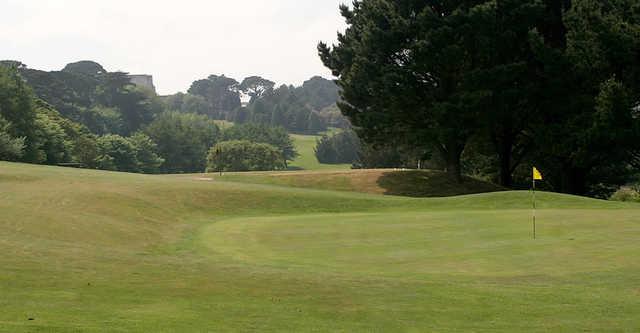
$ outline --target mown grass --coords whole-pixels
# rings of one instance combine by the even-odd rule
[[[299,154],[300,155],[289,164],[289,168],[292,170],[347,170],[351,168],[351,164],[323,164],[319,162],[315,156],[314,150],[318,140],[322,136],[312,135],[306,135],[292,134],[290,135]]]
[[[612,202],[548,193],[539,193],[539,240],[531,239],[530,196],[528,192],[501,192],[444,198],[419,199],[271,185],[201,180],[196,176],[149,176],[0,163],[0,332],[139,332],[280,331],[539,332],[634,332],[640,330],[640,244],[640,205]]]

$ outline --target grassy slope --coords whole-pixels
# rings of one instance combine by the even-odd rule
[[[493,184],[467,177],[463,179],[463,184],[458,184],[444,172],[429,170],[408,170],[404,171],[387,169],[372,169],[370,170],[311,171],[280,172],[276,173],[270,172],[228,173],[221,176],[214,174],[208,175],[217,180],[262,184],[278,185],[294,187],[341,191],[345,191],[417,197],[439,197],[500,191],[504,189]],[[192,174],[184,177],[194,177]]]
[[[530,200],[527,192],[504,192],[448,198],[415,199],[275,186],[197,180],[183,177],[147,176],[0,163],[0,300],[0,332],[193,331],[439,331],[513,332],[518,331],[636,331],[640,330],[638,277],[640,273],[640,206],[545,193],[540,193],[539,241],[530,240]]]
[[[320,164],[315,156],[314,149],[316,145],[316,140],[320,138],[320,136],[308,135],[302,135],[292,134],[291,137],[293,140],[299,155],[295,160],[290,163],[289,167],[293,170],[347,170],[351,168],[351,164],[339,164],[335,165],[329,164]]]

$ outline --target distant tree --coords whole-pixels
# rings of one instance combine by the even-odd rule
[[[96,159],[96,163],[99,168],[105,170],[128,172],[138,172],[138,162],[136,156],[137,154],[135,145],[124,137],[117,135],[108,135],[98,138],[97,143],[98,156]]]
[[[180,110],[181,112],[201,114],[205,115],[212,116],[214,115],[210,113],[211,109],[208,104],[205,98],[201,96],[196,95],[186,94],[183,101],[182,107]]]
[[[87,75],[96,76],[107,73],[107,71],[99,64],[95,62],[91,61],[81,61],[73,63],[67,64],[62,71],[64,72],[68,72]]]
[[[258,76],[252,76],[244,79],[240,85],[240,90],[244,92],[251,97],[251,101],[254,101],[264,96],[268,93],[272,91],[275,83],[271,81]]]
[[[314,150],[316,157],[320,163],[331,164],[340,164],[353,163],[358,160],[361,149],[360,141],[354,131],[343,131],[331,136],[323,135],[321,139],[318,140]]]
[[[83,110],[90,108],[98,104],[97,97],[97,92],[103,78],[102,76],[96,76],[64,71],[56,72],[47,72],[23,67],[20,71],[21,75],[33,89],[37,97],[52,105],[58,111],[64,116],[77,122],[82,122],[81,114]]]
[[[27,68],[26,64],[23,63],[19,61],[13,60],[0,60],[0,66],[13,69],[15,70]]]
[[[318,112],[318,114],[326,125],[328,127],[347,129],[351,127],[349,120],[344,116],[342,114],[340,110],[335,103],[323,109]]]
[[[283,168],[283,158],[277,148],[271,145],[263,143],[253,143],[249,141],[225,141],[219,143],[210,149],[207,159],[207,172],[226,171],[268,171]]]
[[[286,130],[282,127],[273,127],[263,124],[251,124],[235,125],[223,131],[222,140],[225,141],[248,141],[256,143],[267,143],[277,148],[283,158],[283,163],[286,167],[288,161],[292,160],[299,155],[298,154],[291,138]]]
[[[10,131],[10,127],[12,125],[1,116],[0,115],[0,160],[4,160],[13,161],[17,160],[22,156],[25,145],[25,137],[18,138],[11,136]]]
[[[92,135],[88,135],[84,136],[81,136],[76,139],[73,146],[73,150],[74,162],[79,163],[86,168],[97,168],[98,151],[97,138]]]
[[[97,99],[101,104],[108,107],[115,108],[119,111],[124,123],[124,129],[123,134],[131,134],[150,122],[156,114],[161,113],[163,109],[162,103],[158,100],[154,93],[132,84],[126,73],[118,72],[113,73],[109,73],[105,75],[106,80],[98,89],[98,94]]]
[[[21,161],[30,162],[39,162],[38,145],[40,144],[35,140],[36,116],[34,101],[34,96],[31,90],[19,75],[16,67],[8,67],[4,65],[0,65],[0,117],[12,125],[5,127],[9,136],[15,138],[25,138],[25,145]]]
[[[319,111],[336,103],[339,99],[339,87],[332,81],[316,76],[304,82],[302,86],[296,89],[296,93],[308,104],[315,110]]]
[[[142,133],[137,133],[127,138],[117,135],[108,135],[98,138],[96,144],[96,155],[94,165],[99,169],[115,171],[143,173],[157,173],[164,160],[158,156],[156,144],[146,135]]]
[[[92,132],[99,135],[114,134],[125,134],[125,125],[120,112],[117,108],[101,106],[97,106],[83,110],[81,114],[81,122],[87,126]]]
[[[324,122],[318,113],[312,111],[312,112],[309,113],[308,124],[308,132],[311,133],[316,133],[321,131],[326,130],[326,126]]]
[[[223,75],[219,76],[215,75],[211,75],[206,79],[195,81],[188,90],[189,94],[196,95],[203,97],[209,104],[210,111],[206,112],[210,116],[216,118],[224,119],[230,112],[241,106],[241,102],[238,87],[238,83],[235,79],[226,77]]]
[[[249,122],[256,123],[269,123],[271,119],[273,111],[273,107],[269,102],[262,99],[256,99],[247,109],[250,111],[249,116]]]
[[[127,139],[134,145],[137,164],[137,171],[144,173],[158,173],[160,169],[158,168],[164,163],[164,159],[158,155],[158,148],[156,143],[152,141],[150,137],[143,133],[138,132]]]
[[[148,135],[158,146],[158,151],[160,156],[165,159],[165,163],[161,167],[161,171],[169,173],[194,172],[200,172],[204,170],[206,166],[206,157],[208,149],[216,143],[219,135],[219,129],[215,122],[206,116],[193,114],[188,114],[173,112],[167,112],[159,116],[148,126],[144,129],[144,133]]]
[[[177,111],[185,113],[193,113],[207,115],[212,117],[214,116],[213,109],[208,102],[206,98],[200,95],[186,94],[180,92],[173,95],[168,96],[164,97],[163,102],[167,110],[172,111]]]
[[[181,92],[178,92],[178,93],[164,97],[163,100],[164,103],[167,111],[182,111],[184,102],[184,97],[185,99],[186,94]]]
[[[272,111],[270,124],[273,126],[282,126],[282,127],[286,126],[286,118],[281,106],[277,105]]]
[[[250,114],[248,109],[244,107],[241,107],[234,110],[233,115],[229,120],[233,122],[238,124],[242,124],[248,122],[249,120]]]

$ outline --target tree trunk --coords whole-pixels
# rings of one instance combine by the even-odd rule
[[[447,174],[457,182],[460,183],[462,182],[461,169],[461,159],[462,149],[454,148],[449,148],[445,153],[446,170]]]

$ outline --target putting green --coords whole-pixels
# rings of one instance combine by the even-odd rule
[[[210,225],[203,234],[202,242],[213,251],[250,264],[259,264],[317,272],[329,272],[402,278],[431,279],[435,276],[449,278],[455,276],[471,278],[526,275],[531,273],[559,277],[589,272],[595,267],[600,271],[622,270],[634,266],[640,267],[634,255],[638,249],[633,240],[640,232],[640,212],[635,210],[621,214],[603,210],[588,212],[572,209],[543,211],[538,217],[538,241],[531,238],[530,210],[482,211],[320,215],[233,219]],[[617,246],[600,247],[608,242]]]

